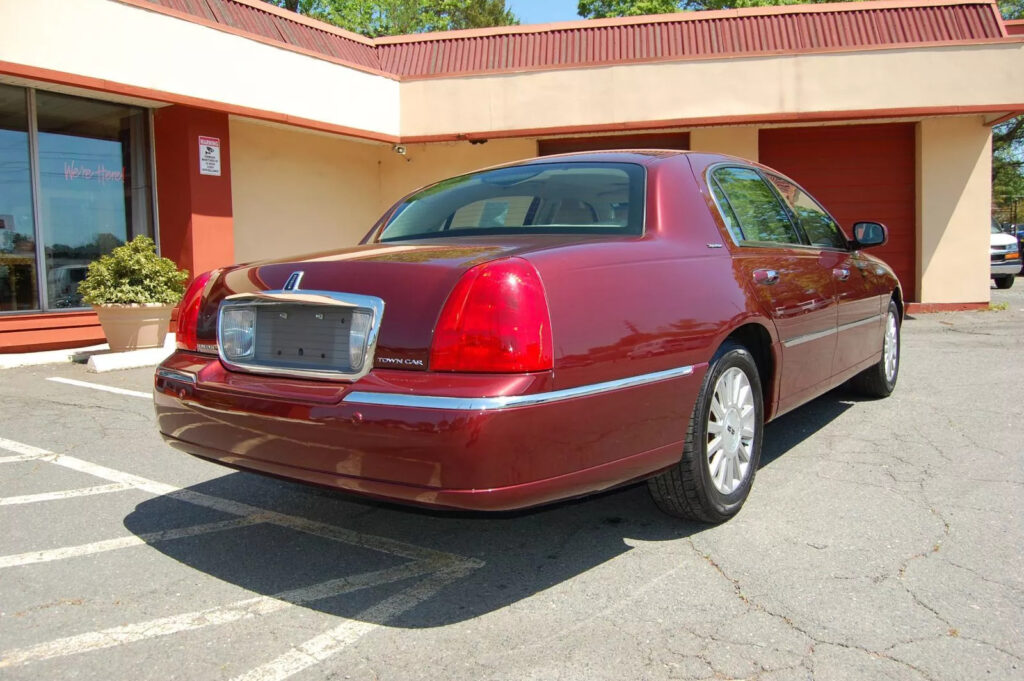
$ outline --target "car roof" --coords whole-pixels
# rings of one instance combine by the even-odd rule
[[[650,148],[652,149],[622,149],[586,151],[536,157],[503,164],[494,167],[509,167],[556,162],[632,163],[650,167],[675,159],[688,158],[700,168],[717,163],[738,163],[765,168],[756,162],[730,155],[712,152]]]

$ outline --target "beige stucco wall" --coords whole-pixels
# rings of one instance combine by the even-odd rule
[[[355,244],[390,204],[411,190],[449,176],[536,155],[536,139],[492,140],[485,144],[458,142],[407,145],[405,155],[397,154],[390,145],[358,142],[342,137],[233,117],[231,121],[232,177],[236,258],[241,261],[291,255]],[[980,116],[923,119],[918,128],[917,179],[917,286],[921,303],[985,302],[989,299],[988,226],[990,187],[991,130]],[[721,152],[756,159],[758,130],[754,127],[700,128],[691,132],[692,149]]]
[[[387,207],[403,195],[419,187],[463,172],[535,155],[536,140],[502,140],[474,146],[466,142],[408,146],[405,156],[395,153],[390,145],[360,142],[333,135],[235,117],[230,118],[232,191],[236,258],[239,262],[293,255],[357,244]]]
[[[490,140],[484,144],[472,144],[468,142],[455,142],[405,145],[406,154],[402,156],[390,150],[383,154],[381,166],[381,185],[380,208],[381,212],[407,193],[424,185],[463,173],[494,165],[535,156],[537,152],[537,143],[535,139]]]
[[[26,2],[0,1],[0,60],[175,94],[298,117],[390,135],[399,135],[399,85],[396,81],[147,10],[108,0],[33,0]]]
[[[738,126],[736,127],[720,127],[696,128],[690,132],[690,149],[694,151],[710,152],[727,154],[753,161],[758,161],[759,147],[758,128],[751,126]]]
[[[358,142],[335,136],[234,118],[230,119],[232,191],[236,259],[241,262],[341,247],[357,243],[379,217],[379,161],[384,145]]]
[[[990,298],[989,228],[991,205],[991,130],[980,116],[926,119],[919,123],[917,139],[917,249],[918,297],[924,303],[987,302]]]
[[[911,107],[971,106],[1024,101],[1024,43],[881,50],[871,51],[683,61],[412,81],[401,83],[402,133],[407,136],[574,127],[636,121],[682,121],[737,116],[763,116],[830,111],[887,110]]]

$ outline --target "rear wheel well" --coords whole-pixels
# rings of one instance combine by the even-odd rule
[[[763,394],[763,402],[765,406],[765,416],[769,417],[773,410],[771,397],[775,370],[775,365],[771,350],[771,336],[764,326],[754,323],[749,323],[735,329],[727,338],[744,346],[752,355],[758,370]]]

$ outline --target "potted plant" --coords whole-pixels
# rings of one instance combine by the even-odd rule
[[[129,242],[114,249],[89,265],[86,277],[77,287],[84,301],[91,304],[95,310],[112,351],[121,351],[162,346],[168,330],[172,310],[182,297],[189,274],[186,270],[179,270],[173,261],[157,255],[154,241],[147,236],[137,236]]]

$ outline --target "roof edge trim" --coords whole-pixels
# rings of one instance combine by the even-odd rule
[[[493,131],[478,131],[449,134],[403,135],[400,143],[410,144],[463,141],[481,141],[495,139],[526,138],[586,134],[640,133],[660,130],[749,125],[768,125],[835,122],[840,121],[852,123],[882,119],[887,119],[986,114],[1001,114],[1014,111],[1024,111],[1024,102],[978,105],[957,105],[876,109],[834,110],[802,112],[750,114],[622,122],[573,126],[561,126]]]
[[[1001,18],[996,0],[875,0],[807,5],[790,5],[690,12],[429,33],[371,39],[283,9],[262,0],[219,0],[247,12],[271,15],[273,22],[288,22],[333,36],[357,51],[358,56],[317,49],[313,43],[284,39],[280,28],[274,37],[199,13],[183,10],[165,0],[112,0],[117,3],[162,14],[272,46],[398,81],[546,70],[567,70],[614,63],[627,64],[674,60],[711,59],[738,56],[773,56],[830,51],[851,51],[928,46],[936,44],[967,45],[982,41],[1015,40],[1023,31]],[[811,50],[799,43],[820,42],[820,38],[802,36],[788,37],[780,42],[798,44],[778,49],[755,49],[762,37],[749,38],[744,30],[727,40],[753,41],[755,48],[728,54],[677,48],[678,54],[628,54],[611,60],[565,59],[565,50],[574,51],[577,57],[604,31],[636,31],[640,26],[659,31],[659,26],[688,26],[696,22],[726,25],[739,19],[786,17],[819,17],[825,15],[848,15],[858,28],[856,35],[831,45],[818,45]],[[948,12],[971,12],[975,18],[969,35],[958,33],[959,18],[949,25],[931,18],[920,19],[912,12],[944,9]],[[862,31],[880,35],[888,30],[875,17],[888,13],[907,23],[903,39],[863,40]],[[521,50],[537,51],[538,47],[519,47],[519,41],[554,41],[560,44],[544,46],[545,54],[555,50],[559,58],[538,60],[532,53],[521,58]],[[929,31],[938,31],[934,40],[927,40]],[[514,50],[517,63],[507,63]],[[658,42],[654,52],[662,52],[660,37]],[[626,35],[625,39],[632,47],[634,38]],[[645,46],[639,52],[652,52],[652,48]]]
[[[89,90],[145,99],[168,104],[177,104],[270,122],[336,134],[369,141],[393,144],[402,142],[400,136],[365,129],[350,127],[278,112],[200,98],[167,91],[153,89],[87,76],[0,60],[0,74],[40,82],[71,86]]]
[[[945,48],[956,48],[982,46],[1005,46],[1024,43],[1024,35],[1010,35],[1004,38],[987,38],[957,42],[939,41],[916,43],[810,48],[798,51],[788,50],[767,51],[754,53],[744,52],[671,56],[614,60],[599,62],[539,65],[527,67],[456,72],[452,73],[422,74],[394,76],[400,82],[412,82],[451,79],[476,78],[545,72],[609,68],[619,66],[638,66],[642,65],[742,59],[748,60],[823,55]]]

